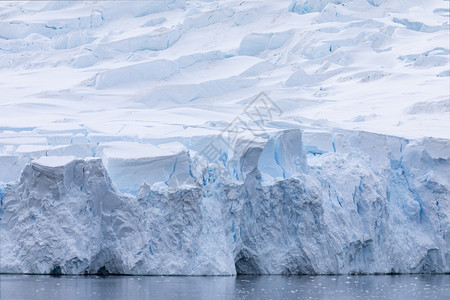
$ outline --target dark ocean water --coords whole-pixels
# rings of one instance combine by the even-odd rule
[[[52,300],[93,299],[203,299],[331,299],[335,300],[342,299],[450,299],[450,275],[414,275],[340,276],[247,276],[225,277],[143,276],[110,276],[106,277],[90,276],[66,276],[56,277],[36,275],[0,275],[0,300],[41,299]]]

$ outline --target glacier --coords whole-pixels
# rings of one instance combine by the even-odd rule
[[[343,274],[450,273],[449,200],[450,179],[449,16],[448,1],[340,0],[313,0],[247,1],[160,0],[154,1],[0,1],[0,226],[0,273],[65,274],[223,275],[250,274]],[[216,150],[217,157],[205,150]]]
[[[150,185],[144,182],[134,194],[121,192],[111,179],[100,158],[76,158],[72,156],[44,156],[26,165],[18,181],[4,186],[1,191],[1,273],[51,273],[57,270],[64,274],[94,274],[105,272],[117,274],[188,275],[398,273],[450,272],[449,176],[449,141],[434,139],[411,140],[362,132],[336,132],[328,136],[322,132],[305,132],[309,140],[322,140],[321,144],[307,145],[302,142],[302,130],[294,129],[273,133],[267,138],[254,141],[236,140],[238,152],[232,151],[225,162],[208,162],[194,151],[176,164],[180,180],[173,184],[162,182]],[[140,158],[130,157],[125,166],[159,171],[150,163],[141,163]],[[116,164],[110,169],[120,173],[139,174]],[[174,165],[164,157],[155,156],[155,164]],[[130,192],[126,180],[121,179],[125,191]],[[170,156],[176,161],[181,152],[175,152]]]

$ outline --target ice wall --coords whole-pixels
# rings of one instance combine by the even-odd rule
[[[139,159],[127,169],[122,169],[124,176],[117,183],[111,180],[100,158],[42,157],[26,165],[19,180],[1,188],[0,272],[81,274],[92,273],[205,275],[262,274],[314,274],[450,272],[449,177],[450,145],[447,140],[429,139],[411,140],[362,132],[326,132],[287,130],[253,141],[236,140],[235,148],[241,151],[229,153],[225,161],[209,162],[195,151],[179,148],[181,152],[173,151],[172,158],[188,151],[186,170],[191,180],[169,184],[162,171],[160,182],[143,183],[136,194],[122,194],[116,187],[128,182],[125,175],[139,166]],[[139,173],[155,181],[151,165],[144,164],[150,173]],[[167,167],[174,165],[167,159]]]

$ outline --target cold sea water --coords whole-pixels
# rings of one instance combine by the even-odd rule
[[[40,299],[51,300],[93,299],[118,299],[122,300],[135,299],[251,299],[396,299],[450,299],[450,275],[376,275],[346,276],[252,276],[218,277],[160,276],[61,276],[57,277],[38,275],[0,275],[0,300]]]

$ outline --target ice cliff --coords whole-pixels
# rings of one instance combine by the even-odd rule
[[[179,151],[167,151],[165,157],[155,152],[155,158],[144,163],[149,173],[142,178],[153,180],[152,184],[143,183],[133,195],[125,175],[136,176],[131,167],[124,170],[120,161],[110,165],[112,172],[124,172],[119,182],[112,181],[100,158],[85,158],[44,156],[26,165],[18,181],[5,185],[0,191],[1,272],[84,274],[89,273],[216,275],[253,274],[309,274],[449,272],[450,268],[449,141],[433,139],[410,140],[364,132],[338,130],[330,132],[307,131],[284,130],[251,141],[237,140],[233,152],[229,149],[224,161],[210,162],[195,151],[178,146]],[[156,182],[153,170],[161,170],[165,166],[178,172],[179,181],[170,185],[162,170],[160,183]],[[128,163],[139,161],[140,157],[130,156]],[[127,193],[120,192],[117,186],[123,184]]]

